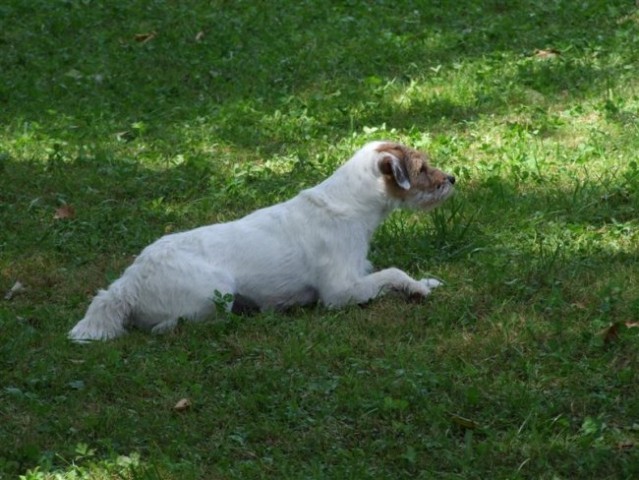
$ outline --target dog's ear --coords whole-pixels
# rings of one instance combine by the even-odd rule
[[[382,174],[392,176],[399,187],[405,190],[409,190],[411,186],[405,163],[393,155],[385,155],[379,162],[379,168]]]

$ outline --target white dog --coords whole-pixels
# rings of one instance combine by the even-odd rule
[[[164,236],[146,248],[120,278],[95,296],[85,316],[69,333],[69,337],[77,342],[111,339],[124,333],[127,326],[132,325],[157,333],[171,330],[181,318],[196,321],[212,316],[221,298],[227,309],[235,311],[250,306],[264,310],[285,308],[319,301],[328,307],[367,302],[389,289],[400,290],[412,296],[426,296],[441,283],[434,279],[416,280],[395,267],[371,273],[372,267],[367,258],[369,243],[376,228],[393,209],[405,206],[428,210],[438,205],[452,194],[455,178],[429,166],[425,154],[395,143],[374,142],[366,145],[321,184],[303,191],[288,201],[258,210],[236,221],[208,226]]]

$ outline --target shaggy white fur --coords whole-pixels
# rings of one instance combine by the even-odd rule
[[[69,338],[79,342],[111,339],[124,333],[127,326],[134,325],[157,333],[172,329],[181,318],[196,321],[212,316],[216,309],[216,299],[226,299],[226,308],[230,310],[242,303],[261,309],[280,309],[319,301],[329,307],[366,302],[389,289],[401,290],[410,295],[426,296],[441,283],[434,279],[416,280],[395,267],[373,272],[367,257],[370,239],[375,229],[393,209],[404,206],[428,210],[438,205],[452,193],[455,178],[429,166],[425,154],[392,142],[374,142],[366,145],[321,184],[303,191],[288,201],[258,210],[238,220],[164,236],[146,248],[120,278],[95,296],[84,317],[69,333]]]

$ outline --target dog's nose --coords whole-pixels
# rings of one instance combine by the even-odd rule
[[[455,184],[456,179],[455,178],[453,175],[448,175],[447,178],[450,184]]]

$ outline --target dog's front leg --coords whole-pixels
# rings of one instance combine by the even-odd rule
[[[333,292],[323,298],[324,303],[331,307],[338,307],[342,305],[352,303],[361,304],[373,299],[389,290],[396,290],[401,291],[410,296],[416,296],[425,297],[429,295],[432,289],[442,285],[441,282],[435,279],[429,279],[415,280],[401,270],[396,268],[389,268],[366,275],[357,280],[352,284],[344,288],[338,292]]]

